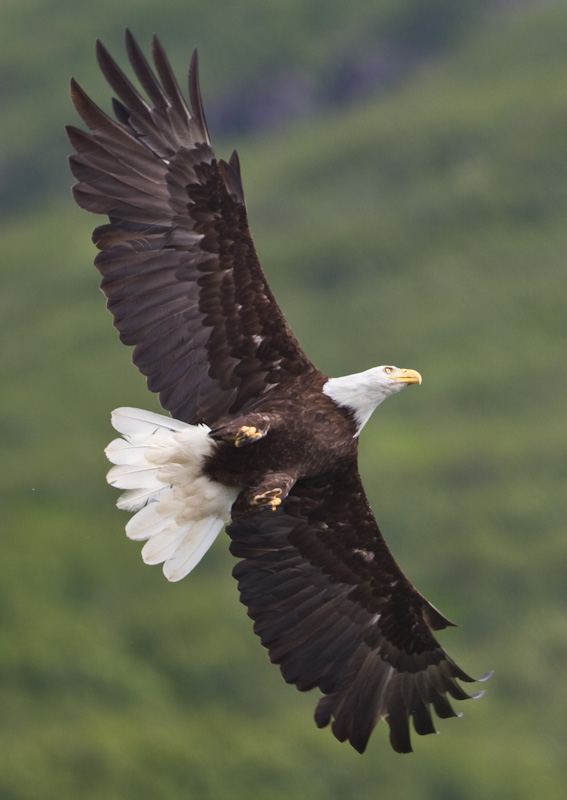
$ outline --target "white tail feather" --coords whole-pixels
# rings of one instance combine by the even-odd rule
[[[224,524],[221,519],[208,518],[196,523],[192,535],[188,535],[176,552],[164,564],[164,575],[171,581],[176,581],[183,577],[193,569],[213,543]]]
[[[153,502],[144,507],[130,519],[126,526],[126,532],[128,537],[133,540],[145,540],[158,533],[169,525],[169,520],[157,512],[158,503]]]
[[[124,407],[113,410],[111,417],[112,426],[120,433],[125,434],[128,440],[137,440],[153,434],[157,431],[164,430],[166,434],[175,431],[182,431],[188,427],[186,423],[163,415],[141,409],[129,407]]]
[[[145,563],[150,565],[162,563],[174,556],[176,551],[186,536],[185,530],[170,523],[156,535],[152,535],[146,542],[142,550],[142,557]]]
[[[119,498],[116,504],[119,509],[134,512],[144,508],[148,502],[156,502],[161,495],[165,493],[166,486],[156,490],[146,489],[135,489],[124,492]]]
[[[209,429],[206,425],[192,426],[177,420],[139,409],[121,408],[112,412],[112,425],[125,437],[113,440],[104,451],[113,465],[107,476],[108,483],[118,488],[126,489],[117,502],[119,508],[137,512],[126,525],[126,532],[130,539],[147,541],[142,550],[143,559],[149,565],[164,562],[163,571],[169,580],[176,581],[187,575],[205,554],[230,516],[231,507],[238,494],[238,489],[215,482],[204,474],[202,469],[205,458],[212,453],[214,442],[208,437]]]
[[[163,487],[163,483],[159,480],[155,465],[147,465],[146,461],[146,465],[130,464],[122,464],[112,467],[107,476],[108,483],[117,488],[124,489],[146,489],[157,490]]]

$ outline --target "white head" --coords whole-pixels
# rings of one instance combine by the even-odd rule
[[[323,387],[323,392],[331,398],[337,405],[348,408],[353,412],[358,427],[355,435],[357,436],[377,406],[390,395],[399,391],[409,384],[421,384],[422,380],[421,376],[417,371],[410,369],[403,369],[387,365],[372,368],[363,372],[342,377],[329,379]]]

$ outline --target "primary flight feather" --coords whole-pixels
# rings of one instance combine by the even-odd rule
[[[70,87],[74,104],[90,133],[69,125],[68,134],[76,153],[70,159],[76,202],[85,209],[108,217],[108,223],[96,228],[92,238],[100,251],[95,262],[121,341],[134,347],[132,358],[171,417],[126,407],[113,412],[113,425],[121,435],[105,451],[113,464],[107,480],[125,491],[117,505],[135,513],[125,529],[131,538],[146,541],[142,553],[146,563],[161,563],[170,581],[184,577],[204,555],[226,522],[237,564],[233,572],[256,632],[285,679],[302,691],[317,687],[323,694],[314,712],[317,726],[331,725],[334,735],[362,752],[381,717],[389,724],[391,745],[398,753],[411,751],[409,719],[418,735],[435,732],[431,709],[440,717],[456,716],[447,698],[468,698],[458,681],[472,682],[443,649],[431,633],[452,624],[416,590],[397,565],[380,532],[364,492],[357,466],[358,434],[376,407],[388,396],[422,380],[415,370],[383,366],[340,378],[328,378],[311,363],[298,344],[274,298],[259,262],[248,224],[237,154],[217,162],[210,142],[199,89],[196,52],[189,68],[189,104],[184,98],[158,38],[153,39],[154,72],[129,30],[125,40],[129,59],[144,94],[134,86],[99,42],[97,48],[98,63],[118,99],[113,100],[114,119],[98,108],[73,79]]]

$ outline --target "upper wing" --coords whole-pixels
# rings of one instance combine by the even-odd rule
[[[258,260],[248,226],[237,156],[217,162],[210,144],[199,91],[196,52],[189,73],[189,106],[183,97],[161,45],[154,36],[153,54],[158,80],[129,31],[125,40],[130,61],[150,103],[138,92],[99,42],[96,50],[101,69],[120,100],[114,100],[115,120],[107,115],[72,81],[72,100],[91,133],[69,126],[67,132],[76,152],[69,160],[76,183],[73,196],[82,208],[109,216],[109,223],[94,230],[93,239],[101,252],[94,262],[104,278],[101,285],[123,342],[135,346],[133,357],[152,391],[159,392],[160,402],[173,416],[190,423],[204,422],[212,426],[228,414],[238,411],[278,382],[314,368],[300,348],[272,294]]]
[[[435,732],[430,709],[431,705],[439,717],[456,716],[446,696],[461,699],[469,697],[455,680],[472,681],[443,650],[431,632],[453,624],[419,594],[397,566],[379,530],[364,493],[355,464],[350,472],[298,483],[276,512],[262,511],[240,517],[227,528],[232,539],[231,553],[244,559],[232,571],[238,580],[241,599],[255,623],[254,629],[268,649],[271,661],[279,664],[285,680],[303,691],[317,686],[324,694],[315,711],[316,724],[323,728],[334,718],[331,729],[339,741],[347,740],[362,753],[375,726],[382,716],[389,722],[391,746],[398,752],[411,752],[409,717],[418,735]]]

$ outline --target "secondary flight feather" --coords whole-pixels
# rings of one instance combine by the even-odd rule
[[[211,145],[200,94],[196,51],[189,69],[189,103],[184,97],[158,38],[153,37],[153,68],[128,30],[125,48],[142,91],[138,90],[99,42],[96,51],[101,70],[117,96],[113,100],[114,118],[102,111],[73,80],[72,99],[89,132],[70,126],[67,133],[76,152],[70,159],[75,200],[83,208],[109,218],[93,232],[102,287],[122,341],[134,348],[132,358],[171,417],[131,408],[116,409],[111,420],[121,436],[109,445],[109,483],[125,491],[117,505],[134,513],[125,530],[131,538],[145,541],[142,554],[146,563],[162,563],[167,579],[180,580],[197,564],[225,524],[238,562],[233,572],[257,634],[287,681],[303,691],[318,688],[323,695],[316,706],[315,722],[362,752],[380,718],[388,722],[392,747],[399,752],[411,751],[409,719],[418,735],[435,732],[432,710],[440,717],[456,716],[449,700],[469,697],[458,682],[473,682],[442,648],[432,632],[452,624],[415,589],[392,558],[366,498],[357,467],[358,435],[374,410],[386,397],[422,380],[416,371],[387,365],[339,378],[328,378],[310,362],[295,338],[270,289],[258,259],[248,225],[238,157],[217,161]]]

